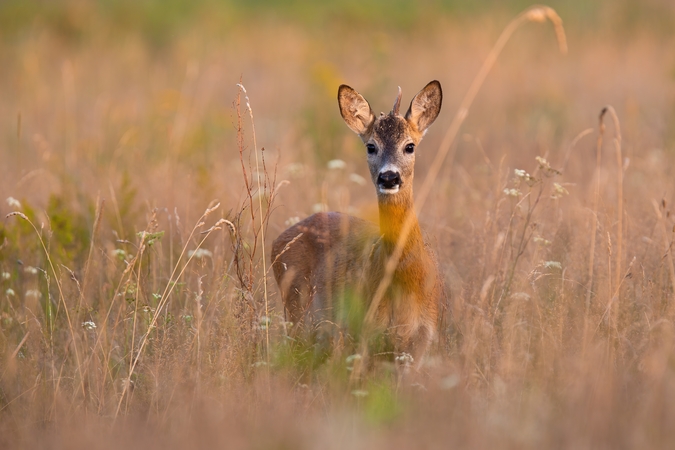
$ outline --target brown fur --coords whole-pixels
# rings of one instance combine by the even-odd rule
[[[363,142],[376,148],[378,152],[367,155],[373,184],[378,188],[378,178],[383,168],[394,167],[400,175],[400,187],[396,193],[386,193],[378,189],[379,229],[372,223],[344,214],[333,212],[315,214],[284,231],[274,242],[272,252],[273,269],[286,309],[298,329],[307,326],[312,329],[334,321],[335,305],[349,295],[364,299],[366,310],[383,277],[384,268],[396,245],[406,216],[414,213],[412,187],[414,171],[414,153],[406,152],[406,145],[417,145],[440,111],[442,96],[440,84],[434,80],[415,96],[405,117],[399,115],[395,104],[393,112],[376,118],[366,100],[350,87],[342,85],[337,93],[340,110],[347,125],[360,136]],[[396,351],[410,354],[417,365],[435,336],[442,285],[433,254],[424,241],[416,217],[412,229],[404,245],[403,253],[394,273],[393,279],[375,313],[375,326],[385,332],[393,342]]]

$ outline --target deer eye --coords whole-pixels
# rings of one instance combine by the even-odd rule
[[[368,154],[375,154],[377,153],[377,149],[375,145],[371,143],[368,143],[366,146]]]
[[[411,154],[414,152],[415,145],[412,143],[410,143],[405,146],[405,152]]]

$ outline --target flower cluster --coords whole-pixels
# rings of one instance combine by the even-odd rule
[[[539,156],[535,158],[539,165],[540,170],[547,176],[561,175],[560,171],[551,167],[549,162],[544,158]]]

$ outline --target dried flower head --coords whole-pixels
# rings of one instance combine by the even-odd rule
[[[563,197],[564,195],[568,195],[569,193],[565,187],[564,187],[560,184],[556,182],[557,183],[553,183],[553,191],[551,195],[551,197],[555,199]]]
[[[538,156],[535,158],[539,166],[540,170],[547,176],[561,175],[561,172],[557,170],[552,168],[550,164],[545,158]]]

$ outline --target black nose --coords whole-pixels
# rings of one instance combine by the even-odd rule
[[[377,182],[380,187],[387,189],[392,189],[396,187],[400,186],[401,182],[400,176],[398,172],[390,171],[386,171],[379,174]]]

